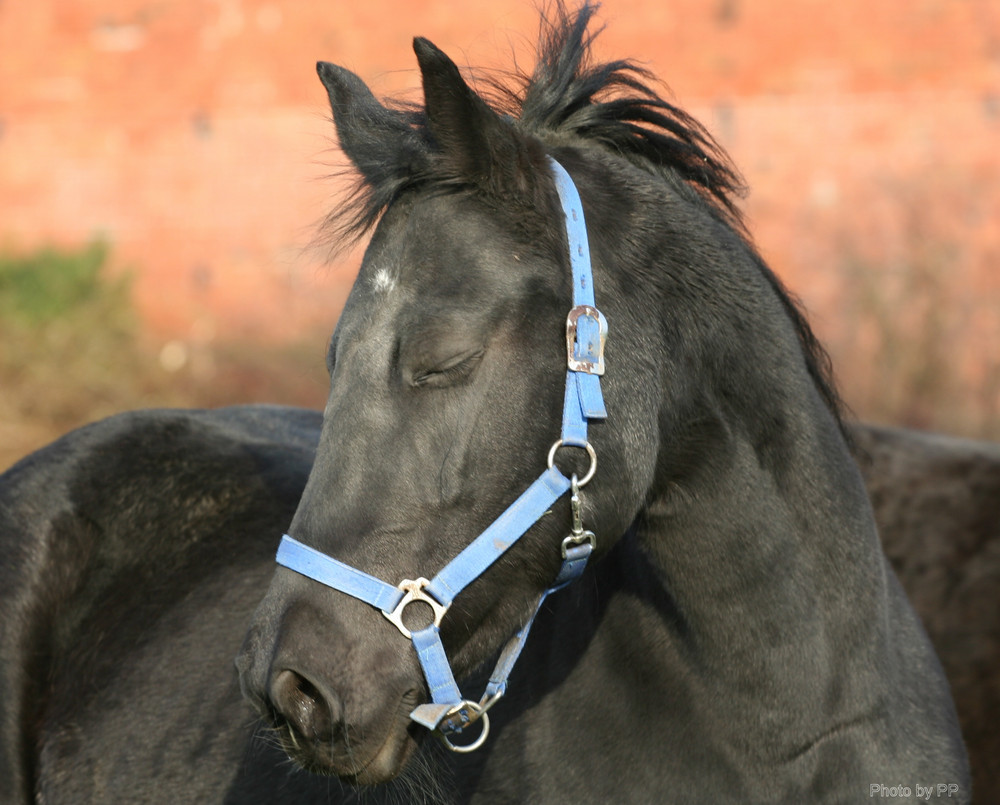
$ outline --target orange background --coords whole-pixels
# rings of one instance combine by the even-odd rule
[[[325,95],[313,71],[318,58],[355,69],[381,94],[419,86],[409,40],[425,34],[460,63],[482,67],[529,66],[538,13],[528,0],[500,0],[478,5],[452,0],[280,3],[269,0],[9,0],[0,3],[0,246],[22,252],[46,243],[76,246],[100,234],[109,241],[116,266],[135,272],[134,299],[153,338],[203,344],[250,336],[288,342],[331,328],[352,280],[357,254],[329,270],[309,241],[337,194],[336,165]],[[849,400],[862,415],[879,416],[874,402],[892,380],[879,368],[889,350],[916,352],[925,387],[947,381],[976,403],[953,428],[971,434],[990,432],[1000,408],[1000,1],[989,0],[606,0],[597,55],[606,58],[632,57],[646,64],[671,87],[675,101],[706,123],[732,155],[752,189],[744,208],[762,254],[809,307],[816,329],[832,351]],[[917,399],[903,420],[918,425],[930,422]]]

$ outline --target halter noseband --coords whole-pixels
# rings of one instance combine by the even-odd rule
[[[607,418],[599,379],[604,371],[604,347],[608,324],[595,305],[589,247],[581,200],[571,177],[557,161],[549,159],[564,214],[573,276],[573,305],[567,320],[567,370],[561,435],[549,452],[547,469],[518,499],[432,579],[403,580],[396,587],[284,535],[275,558],[279,564],[378,608],[414,645],[433,701],[417,707],[409,717],[439,735],[450,749],[461,752],[473,751],[485,741],[489,730],[488,710],[504,694],[510,673],[523,648],[534,619],[547,596],[581,576],[595,544],[594,533],[583,529],[578,490],[591,480],[596,469],[597,455],[587,438],[587,420]],[[566,492],[570,490],[573,519],[571,533],[562,543],[563,562],[553,584],[542,593],[529,620],[506,644],[480,701],[464,699],[455,680],[440,637],[439,624],[455,597],[493,564],[507,550]],[[586,449],[591,465],[582,480],[566,478],[554,463],[555,454],[562,445]],[[403,623],[402,612],[414,600],[428,604],[434,613],[431,625],[412,633]],[[470,744],[455,745],[448,739],[481,718],[481,734]]]

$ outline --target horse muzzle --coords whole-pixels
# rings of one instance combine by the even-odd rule
[[[418,745],[420,730],[408,717],[421,698],[420,668],[401,651],[375,646],[370,633],[353,635],[347,630],[325,628],[331,639],[322,646],[314,645],[316,612],[299,602],[287,608],[274,629],[263,618],[254,623],[236,660],[242,691],[291,760],[310,772],[335,776],[352,783],[369,785],[386,782],[399,774]],[[353,622],[370,623],[370,612]],[[299,646],[298,637],[310,641]]]

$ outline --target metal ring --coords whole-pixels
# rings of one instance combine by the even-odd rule
[[[443,605],[423,590],[431,583],[425,578],[421,577],[415,580],[404,579],[397,587],[406,593],[391,612],[382,611],[383,615],[408,639],[412,639],[412,632],[403,624],[402,615],[407,605],[416,602],[421,602],[430,606],[433,614],[433,625],[439,627],[448,607]]]
[[[561,437],[552,446],[548,455],[548,465],[549,469],[554,467],[555,454],[559,448],[564,446],[579,447],[586,450],[590,458],[591,463],[588,471],[583,478],[578,481],[578,487],[582,488],[592,479],[596,471],[597,463],[597,457],[596,452],[592,445],[587,441],[584,446],[576,445],[565,445],[564,441]]]
[[[490,727],[489,716],[477,702],[466,700],[450,710],[446,715],[451,715],[466,706],[474,712],[475,718],[471,720],[470,724],[477,720],[482,722],[482,729],[475,741],[466,745],[458,745],[451,742],[446,734],[437,729],[436,734],[449,750],[458,753],[470,753],[482,746],[488,736]]]

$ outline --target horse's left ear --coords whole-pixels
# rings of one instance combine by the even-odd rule
[[[511,125],[490,108],[486,102],[467,85],[454,62],[427,39],[417,37],[413,43],[422,75],[427,120],[430,131],[446,162],[447,169],[458,177],[492,193],[507,195],[512,191],[526,193],[532,185],[538,169],[531,166],[531,143],[517,133]]]

